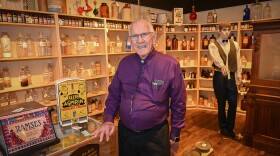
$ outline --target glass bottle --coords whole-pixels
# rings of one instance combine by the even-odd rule
[[[184,58],[184,61],[183,65],[186,66],[190,66],[190,58],[191,57],[187,56]]]
[[[185,35],[182,41],[182,47],[181,45],[182,50],[187,50],[187,44],[186,37]]]
[[[87,54],[86,49],[85,34],[80,34],[82,35],[79,35],[77,43],[77,50],[78,54],[86,54],[86,52]]]
[[[271,7],[267,1],[267,3],[266,5],[263,9],[263,17],[264,19],[271,18],[272,18],[271,11]]]
[[[89,40],[88,49],[89,53],[92,54],[96,53],[97,51],[97,47],[99,47],[99,45],[98,41],[97,36],[95,36],[91,35]]]
[[[212,36],[210,38],[210,43],[216,42],[216,39],[213,33]]]
[[[207,23],[213,23],[213,15],[212,11],[209,11],[207,15]]]
[[[213,23],[217,23],[217,14],[216,10],[214,10],[213,15]]]
[[[33,101],[37,101],[38,103],[38,94],[36,90],[34,89],[30,89],[30,93],[33,99]]]
[[[2,70],[0,70],[0,90],[4,90],[4,76]]]
[[[110,59],[108,62],[108,75],[111,75],[112,73],[112,66],[110,62]]]
[[[116,0],[114,0],[114,1],[111,5],[112,15],[111,13],[111,18],[118,19],[119,10],[119,6],[116,2]]]
[[[202,55],[200,59],[200,64],[201,66],[205,66],[204,56]]]
[[[207,35],[205,35],[202,41],[202,49],[208,49],[209,41],[207,37]]]
[[[208,57],[206,53],[204,56],[204,65],[207,66],[208,61]]]
[[[27,56],[30,57],[36,56],[35,53],[34,45],[34,41],[31,37],[31,34],[28,32],[27,31],[26,37],[27,51]]]
[[[105,3],[101,3],[100,10],[100,17],[109,18],[109,8],[107,4]]]
[[[45,65],[43,72],[43,82],[46,83],[50,83],[51,82],[50,77],[51,74],[48,67],[46,66]]]
[[[15,92],[10,92],[8,96],[9,101],[9,105],[14,105],[18,104],[18,100],[17,96]]]
[[[101,66],[100,62],[97,62],[95,63],[96,75],[101,75]]]
[[[25,96],[25,102],[29,102],[34,100],[33,99],[31,92],[30,94],[30,90],[27,90]]]
[[[9,101],[5,94],[0,94],[0,105],[1,107],[8,106],[9,105]]]
[[[128,37],[126,40],[126,44],[125,48],[126,46],[125,51],[127,52],[131,52],[132,50],[131,43]]]
[[[5,58],[10,58],[12,57],[11,48],[11,41],[9,37],[7,32],[2,32],[1,40],[1,44],[3,56]]]
[[[51,56],[52,54],[52,44],[48,36],[45,36],[46,44],[46,56]]]
[[[44,104],[48,104],[51,103],[51,99],[50,92],[48,89],[49,88],[44,88],[42,92],[42,100]]]
[[[248,20],[250,20],[250,8],[249,10],[248,5],[246,5],[245,9],[243,11],[243,21]]]
[[[64,35],[66,36],[62,39],[62,48],[64,52],[65,55],[72,55],[72,48],[73,48],[71,39],[70,38],[68,35]]]
[[[171,50],[172,44],[172,42],[170,38],[169,37],[168,35],[166,38],[166,50]]]
[[[122,40],[121,42],[120,38],[118,34],[116,37],[116,43],[115,52],[122,52]]]
[[[50,93],[51,101],[57,100],[56,99],[56,92],[54,84],[53,86],[49,87],[48,89]]]
[[[44,34],[40,32],[39,34],[38,41],[38,49],[39,47],[38,52],[38,56],[46,56],[47,52],[47,44],[46,40],[43,35]]]
[[[17,37],[17,49],[16,47],[17,53],[17,57],[19,58],[26,57],[26,49],[27,47],[26,42],[25,42],[23,33],[19,33]]]
[[[251,14],[250,16],[252,20],[262,19],[263,15],[262,8],[263,10],[263,6],[262,3],[258,2],[260,1],[258,0],[255,1],[257,2],[251,5],[251,9],[249,10],[251,10]]]
[[[27,73],[25,69],[25,67],[21,67],[20,76],[19,76],[21,87],[25,87],[28,86],[28,77]]]
[[[254,39],[254,33],[252,33],[252,34],[249,38],[248,43],[249,41],[249,47],[247,48],[252,49],[253,49]]]
[[[192,36],[190,42],[190,50],[195,50],[195,40],[194,36]]]
[[[11,83],[11,78],[10,73],[8,67],[3,67],[3,71],[4,83],[4,87],[7,88],[11,87],[12,86]]]
[[[244,36],[242,36],[242,48],[244,49],[248,49],[249,45],[249,38],[247,34],[246,32]]]
[[[131,7],[129,3],[125,3],[124,7],[122,9],[122,19],[125,20],[130,21],[131,19]]]
[[[247,60],[244,54],[243,56],[242,54],[241,59],[242,67],[246,67]]]
[[[70,77],[70,71],[71,73],[69,66],[65,64],[63,64],[63,78]]]
[[[178,50],[178,39],[175,34],[172,40],[172,50]]]
[[[93,91],[91,91],[95,94],[99,93],[101,90],[101,84],[99,79],[94,79],[93,82]]]
[[[28,85],[31,85],[32,83],[32,78],[31,71],[29,69],[28,65],[25,65],[25,70],[27,74],[28,80]]]
[[[98,100],[98,104],[96,105],[98,105],[97,109],[100,110],[104,109],[103,108],[103,105],[101,100]]]
[[[96,76],[96,72],[95,63],[96,62],[92,61],[90,63],[91,68],[91,72],[92,72],[91,76]]]
[[[83,74],[83,70],[84,68],[82,63],[77,63],[75,68],[76,70],[76,76],[79,77],[83,77],[84,75]]]
[[[189,16],[190,22],[191,20],[191,24],[195,24],[195,20],[197,19],[197,15],[195,9],[195,2],[196,1],[192,0],[192,10]]]

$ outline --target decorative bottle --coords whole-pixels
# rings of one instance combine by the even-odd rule
[[[264,19],[271,18],[272,18],[271,11],[271,7],[268,2],[267,3],[263,10],[263,17]]]
[[[186,37],[185,35],[182,41],[182,44],[181,49],[183,50],[187,50],[187,44]]]
[[[248,20],[250,20],[250,8],[249,10],[248,5],[246,5],[245,9],[243,11],[243,21]]]
[[[9,105],[14,105],[18,104],[18,100],[17,96],[15,92],[10,92],[8,96],[9,101]]]
[[[166,50],[171,50],[172,45],[172,41],[168,35],[166,38]]]
[[[11,87],[12,86],[11,83],[11,78],[10,73],[8,67],[3,67],[3,71],[4,83],[4,87],[7,88]]]
[[[82,34],[80,35],[79,35],[77,43],[77,50],[78,54],[86,54],[87,52],[86,51],[86,47],[85,36],[86,35]]]
[[[195,40],[194,36],[192,36],[190,42],[190,50],[195,50]]]
[[[10,39],[8,35],[8,33],[4,32],[2,32],[1,43],[2,50],[3,56],[3,58],[10,58],[12,57],[11,48],[11,43]]]
[[[45,88],[44,88],[42,92],[42,100],[44,104],[48,104],[51,103],[50,93],[49,89]]]
[[[5,94],[0,94],[0,107],[8,106],[9,105],[9,101]]]
[[[192,0],[192,10],[189,16],[190,22],[191,20],[191,24],[195,24],[195,20],[197,19],[197,15],[195,9],[195,2],[196,1]]]
[[[28,77],[27,73],[25,69],[25,67],[21,67],[20,76],[19,76],[21,87],[25,87],[28,86]]]
[[[27,56],[30,57],[36,56],[34,49],[34,40],[31,38],[31,34],[28,32],[27,31],[26,38],[27,52]]]
[[[263,5],[258,1],[260,0],[256,0],[256,3],[252,4],[251,7],[251,14],[250,16],[252,20],[262,19],[263,15],[262,8],[263,10]]]
[[[111,8],[112,12],[111,18],[118,19],[119,7],[119,6],[116,2],[116,0],[113,0],[115,1],[111,4]]]
[[[214,10],[213,15],[213,23],[217,23],[217,14],[216,10]]]
[[[28,65],[25,65],[25,70],[27,74],[28,80],[28,85],[31,85],[32,83],[32,78],[31,71],[29,69]]]
[[[100,10],[100,17],[109,18],[109,8],[107,4],[108,3],[101,3]]]
[[[16,47],[17,53],[17,57],[19,58],[26,57],[26,50],[27,46],[25,41],[24,38],[23,34],[21,33],[19,33],[17,39],[17,49]]]
[[[122,52],[122,40],[121,42],[120,38],[118,34],[116,38],[116,43],[115,52]]]
[[[124,7],[122,9],[122,18],[123,20],[127,20],[130,21],[131,19],[131,7],[129,3],[126,3]]]
[[[246,32],[244,36],[242,36],[242,48],[244,49],[248,49],[249,43],[248,39],[249,40],[248,34],[247,36],[247,34]]]
[[[47,50],[47,44],[46,40],[43,35],[44,34],[40,32],[39,34],[38,43],[38,49],[39,47],[38,52],[38,56],[46,56]]]
[[[175,34],[174,37],[172,40],[172,50],[178,50],[178,39]]]
[[[131,52],[132,50],[131,43],[128,37],[126,40],[126,44],[125,48],[126,52]]]
[[[207,37],[207,35],[205,35],[202,41],[202,49],[208,49],[209,41]]]
[[[207,17],[207,23],[213,23],[213,15],[212,11],[209,11]]]

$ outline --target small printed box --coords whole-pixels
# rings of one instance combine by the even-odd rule
[[[174,8],[173,11],[173,23],[176,24],[183,24],[183,8]]]

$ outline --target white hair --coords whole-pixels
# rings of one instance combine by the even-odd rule
[[[143,23],[148,25],[149,29],[150,32],[154,32],[154,30],[153,26],[150,22],[145,19],[140,19],[138,20],[137,20],[131,23],[129,29],[129,36],[130,36],[132,32],[131,31],[133,26],[138,24]]]

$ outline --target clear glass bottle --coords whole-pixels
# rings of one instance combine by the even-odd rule
[[[96,76],[96,73],[95,62],[93,61],[90,62],[91,70],[91,76]]]
[[[95,63],[96,75],[101,75],[101,66],[100,62],[97,62]]]
[[[15,92],[10,92],[8,96],[9,101],[9,105],[14,105],[18,104],[18,100],[17,96]]]
[[[3,54],[3,58],[10,58],[12,57],[11,48],[11,41],[7,32],[2,32],[1,41],[2,52]]]
[[[42,100],[44,104],[50,104],[51,103],[51,99],[50,92],[48,88],[44,88],[42,92]]]
[[[122,51],[123,47],[122,49],[123,44],[122,46],[122,40],[121,42],[120,38],[118,34],[116,37],[116,43],[115,52],[122,52]]]
[[[213,15],[213,23],[217,23],[217,14],[216,10],[214,10]]]
[[[266,5],[263,9],[263,17],[264,19],[271,18],[272,18],[271,11],[271,7],[267,1],[267,3]]]
[[[43,82],[46,83],[50,83],[51,82],[50,77],[51,74],[48,67],[46,66],[45,65],[43,72]]]
[[[213,15],[212,11],[209,11],[207,15],[207,23],[213,23]]]
[[[1,107],[8,106],[9,105],[9,101],[5,94],[0,94],[0,105]]]
[[[17,48],[16,46],[17,53],[17,57],[19,58],[26,57],[26,52],[27,48],[26,50],[27,47],[24,37],[23,33],[18,33],[17,40]]]
[[[253,20],[262,19],[263,15],[262,8],[263,10],[263,6],[262,3],[258,2],[260,1],[258,0],[255,1],[257,2],[251,5],[251,10],[250,8],[251,12],[251,16],[250,14],[251,20]]]
[[[64,64],[63,65],[63,78],[71,77],[70,76],[71,71],[68,65]]]
[[[39,47],[38,52],[38,56],[46,56],[47,54],[47,42],[44,36],[43,37],[43,33],[40,32],[39,34],[38,41],[38,49]]]
[[[45,38],[46,42],[46,47],[47,51],[46,52],[46,56],[51,56],[52,54],[52,44],[48,36],[46,34]]]
[[[54,85],[48,88],[48,89],[50,93],[51,98],[51,102],[52,101],[56,100],[56,90]]]
[[[184,61],[183,65],[186,66],[190,66],[190,58],[191,57],[187,56],[184,58]]]
[[[78,36],[77,47],[77,53],[80,54],[86,54],[87,53],[86,49],[85,34],[82,34]]]
[[[11,78],[10,73],[8,67],[3,67],[3,71],[4,83],[4,87],[7,88],[11,87],[12,86],[11,83]]]
[[[34,89],[30,89],[30,93],[33,99],[33,101],[39,102],[38,101],[38,94],[36,90]]]
[[[101,83],[99,79],[94,79],[92,85],[93,83],[93,88],[92,92],[95,94],[99,93],[101,90]]]
[[[30,90],[27,90],[25,96],[25,102],[27,102],[34,101],[31,93],[30,94]]]
[[[25,67],[21,67],[20,76],[19,76],[21,87],[25,87],[28,86],[28,77],[27,73],[25,69]]]
[[[76,76],[79,77],[83,77],[84,75],[83,74],[83,70],[84,68],[82,63],[77,63],[75,68],[76,72]]]
[[[61,45],[64,53],[62,54],[67,55],[72,55],[72,53],[73,47],[72,42],[69,36],[67,35],[66,34],[64,38],[62,38],[62,42]]]
[[[31,37],[31,34],[28,32],[27,31],[26,37],[27,51],[27,55],[28,57],[32,57],[36,56],[34,46],[34,41]]]
[[[50,81],[54,81],[54,75],[53,68],[53,64],[52,63],[48,63],[47,68],[48,66],[49,73]]]

